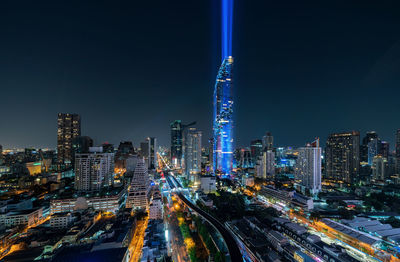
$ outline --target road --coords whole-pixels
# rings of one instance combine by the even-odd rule
[[[190,208],[196,212],[205,219],[212,225],[216,228],[223,238],[228,248],[230,258],[232,262],[243,262],[243,257],[237,244],[233,236],[225,226],[213,217],[195,205],[185,197],[182,193],[178,191],[177,196]],[[177,188],[177,185],[181,187],[178,181],[174,178],[172,178],[176,181],[172,183],[170,175],[169,177],[168,175],[167,180],[171,188]]]

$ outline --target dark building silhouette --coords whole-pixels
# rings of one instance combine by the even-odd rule
[[[356,181],[359,173],[360,158],[359,154],[360,146],[360,134],[356,131],[351,131],[353,132],[336,133],[330,135],[327,140],[326,145],[325,155],[326,167],[325,171],[326,173],[326,178],[334,181],[348,183],[352,183]]]
[[[71,166],[73,159],[73,152],[72,141],[81,135],[81,119],[78,114],[60,113],[59,112],[58,117],[57,145],[58,163],[66,167]]]

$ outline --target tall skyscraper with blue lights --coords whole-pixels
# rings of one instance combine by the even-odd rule
[[[219,69],[214,90],[214,109],[213,124],[214,146],[213,156],[214,164],[214,172],[225,175],[230,175],[232,171],[233,161],[233,100],[232,83],[233,75],[232,38],[233,8],[233,0],[221,0],[222,19],[221,20],[222,50],[221,54],[222,58],[222,63]]]

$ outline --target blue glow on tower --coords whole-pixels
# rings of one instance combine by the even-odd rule
[[[233,68],[232,45],[232,34],[233,12],[233,0],[221,0],[222,18],[221,18],[222,50],[221,54],[222,58],[222,63],[219,69],[214,90],[214,110],[213,125],[214,145],[213,160],[214,172],[224,175],[231,175],[233,164],[233,97],[232,88]]]

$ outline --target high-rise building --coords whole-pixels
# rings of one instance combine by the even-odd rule
[[[263,144],[262,140],[255,140],[251,141],[250,147],[252,158],[253,163],[256,163],[258,159],[258,158],[262,156],[263,148]]]
[[[219,70],[215,87],[214,96],[214,123],[213,128],[215,145],[214,143],[214,171],[221,174],[231,174],[233,163],[233,105],[232,84],[233,72],[232,73],[233,66],[233,56],[225,57]]]
[[[256,171],[256,176],[260,178],[271,180],[275,179],[275,152],[272,150],[264,150],[261,157],[257,160],[257,163],[255,167]]]
[[[72,142],[72,149],[73,147],[72,154],[72,163],[74,167],[75,155],[78,153],[89,153],[89,148],[92,147],[93,147],[93,141],[90,137],[86,136],[79,136],[75,138],[74,138]]]
[[[373,139],[377,139],[378,137],[377,133],[374,131],[369,131],[371,132],[367,132],[365,137],[363,138],[362,143],[360,147],[360,162],[363,163],[368,163],[368,143],[372,141]]]
[[[368,163],[371,167],[372,166],[374,157],[380,153],[381,149],[381,140],[378,138],[373,138],[368,144]]]
[[[264,135],[262,142],[264,151],[265,150],[272,150],[273,148],[273,137],[271,133],[272,132],[266,132],[265,137]]]
[[[396,133],[395,151],[396,167],[396,173],[399,174],[400,174],[400,129],[398,129]]]
[[[373,177],[375,180],[383,181],[386,179],[387,175],[388,163],[387,159],[380,155],[376,155],[373,159],[372,165],[372,169]]]
[[[390,144],[386,141],[381,141],[380,147],[379,154],[380,155],[387,159],[389,159],[390,149]]]
[[[143,158],[139,158],[137,163],[131,182],[126,203],[126,208],[143,209],[147,209],[149,204],[149,199],[150,183],[148,173],[148,169]]]
[[[114,161],[114,153],[102,153],[102,147],[91,147],[88,153],[77,153],[75,156],[75,190],[86,192],[99,191],[104,187],[112,186],[113,181]]]
[[[350,132],[338,133],[331,134],[328,138],[326,143],[325,156],[325,166],[326,178],[332,180],[339,182],[352,183],[356,181],[359,171],[360,160],[359,155],[359,150],[360,146],[359,144],[360,136],[358,131],[354,131]]]
[[[73,140],[81,135],[81,119],[78,114],[60,113],[59,112],[58,117],[57,145],[58,163],[67,166],[71,166],[73,158],[73,149],[72,144]]]
[[[135,149],[134,151],[133,143],[130,141],[122,141],[124,142],[120,142],[118,149],[117,154],[122,155],[128,155],[135,154]]]
[[[305,147],[298,148],[298,156],[295,167],[295,179],[299,184],[303,188],[308,190],[312,194],[316,194],[321,191],[321,148],[319,145],[319,138],[313,144],[309,144]]]
[[[213,126],[214,148],[213,152],[214,170],[215,173],[231,175],[233,164],[233,103],[233,64],[234,60],[232,56],[232,45],[233,11],[233,0],[223,0],[221,25],[222,39],[222,48],[221,57],[222,62],[217,75],[214,91],[214,98],[213,103],[214,107],[213,118]]]
[[[180,168],[182,164],[181,161],[182,161],[183,149],[183,127],[181,121],[182,120],[176,120],[170,124],[171,130],[171,161],[172,165],[176,168]]]
[[[148,152],[149,152],[148,158],[149,160],[149,164],[148,165],[149,169],[153,170],[157,168],[158,167],[157,158],[157,139],[154,137],[149,137],[147,139],[149,146]]]
[[[192,122],[192,123],[186,125],[182,124],[181,120],[176,120],[170,124],[171,132],[171,162],[173,167],[178,169],[183,167],[184,163],[184,131],[190,127],[196,124],[196,122]]]
[[[188,129],[188,130],[185,134],[185,143],[184,152],[185,166],[184,164],[185,170],[185,174],[188,180],[194,181],[196,175],[201,174],[202,146],[202,132],[197,130],[193,127]]]

